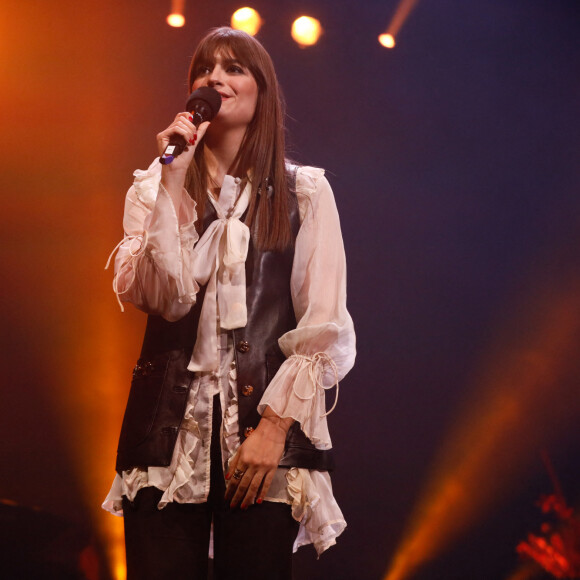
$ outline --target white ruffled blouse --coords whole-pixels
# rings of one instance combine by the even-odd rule
[[[195,226],[197,217],[195,203],[184,189],[178,206],[160,183],[161,165],[156,159],[146,171],[135,171],[135,180],[126,197],[124,221],[125,238],[119,244],[115,264],[114,290],[121,302],[130,302],[147,313],[158,314],[171,321],[180,320],[194,304],[200,286],[207,285],[198,328],[198,335],[189,367],[195,376],[171,464],[167,467],[135,468],[117,475],[102,508],[122,516],[121,497],[134,498],[139,489],[153,485],[164,492],[159,504],[161,510],[168,502],[199,503],[206,501],[209,493],[209,460],[213,396],[219,394],[223,417],[222,454],[225,463],[234,455],[239,445],[236,376],[231,330],[246,325],[245,267],[250,231],[240,219],[249,204],[249,185],[241,192],[239,179],[225,176],[218,200],[208,194],[218,216],[199,239]],[[346,273],[344,251],[338,215],[332,191],[322,169],[300,166],[297,170],[296,188],[301,225],[297,238],[290,284],[297,326],[279,338],[279,346],[287,358],[267,388],[258,406],[261,413],[268,405],[279,417],[295,419],[318,450],[332,447],[326,419],[325,390],[336,386],[335,405],[338,395],[338,383],[354,364],[355,338],[352,321],[346,309]],[[334,543],[347,524],[333,496],[328,472],[295,468],[279,468],[265,500],[291,504],[293,517],[301,523],[294,549],[312,542],[319,555]]]

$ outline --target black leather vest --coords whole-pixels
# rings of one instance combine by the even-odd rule
[[[197,295],[197,301],[188,314],[178,321],[169,322],[159,316],[149,315],[140,358],[133,372],[133,379],[121,431],[117,455],[116,470],[120,472],[134,467],[166,466],[170,463],[194,374],[187,370],[196,338],[200,314],[205,292],[203,287]],[[247,326],[233,331],[237,375],[240,437],[242,441],[257,425],[260,419],[257,406],[267,386],[286,358],[278,347],[278,338],[296,326],[290,289],[290,279],[294,254],[293,245],[282,252],[257,250],[250,239],[246,267]],[[303,433],[298,423],[294,423],[287,436],[285,450],[279,466],[331,470],[334,466],[331,452],[317,450]],[[291,197],[290,219],[294,240],[300,227],[299,213],[296,197],[293,193]],[[218,217],[211,203],[206,203],[202,231]]]

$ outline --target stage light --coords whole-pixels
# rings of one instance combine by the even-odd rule
[[[184,8],[185,0],[172,0],[171,7],[171,12],[167,18],[167,22],[170,26],[178,28],[184,26],[185,22],[184,12]]]
[[[408,18],[418,2],[418,0],[400,0],[399,4],[385,33],[379,35],[378,39],[381,45],[387,48],[394,48],[395,44],[395,39],[397,36],[403,25]]]
[[[319,21],[314,18],[306,16],[301,16],[293,22],[291,33],[292,37],[301,47],[311,46],[316,44],[322,32],[322,28]]]
[[[175,27],[183,27],[185,23],[185,19],[183,15],[181,14],[177,14],[173,13],[167,16],[167,22],[170,26]]]
[[[573,421],[578,404],[575,381],[570,379],[575,367],[580,346],[580,277],[572,281],[564,276],[559,280],[551,276],[546,287],[530,284],[536,294],[528,299],[520,297],[520,313],[499,335],[475,384],[475,388],[455,427],[451,430],[436,459],[422,496],[416,506],[405,534],[383,580],[410,580],[418,568],[440,555],[503,500],[522,481],[522,475],[537,456],[538,449],[547,444]],[[536,280],[543,279],[539,270]]]
[[[231,18],[231,27],[235,29],[241,30],[254,37],[258,32],[262,24],[261,17],[257,11],[249,7],[243,7],[234,12]]]
[[[378,39],[380,44],[385,47],[388,48],[393,48],[395,45],[395,39],[392,35],[388,33],[384,33],[384,34],[379,35]]]

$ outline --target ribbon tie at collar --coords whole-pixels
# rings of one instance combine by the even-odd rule
[[[230,176],[226,176],[217,202],[210,194],[209,199],[215,208],[218,218],[212,222],[196,245],[192,268],[197,282],[201,285],[207,284],[206,292],[201,311],[197,338],[191,362],[188,368],[192,371],[217,371],[219,367],[216,327],[218,308],[221,328],[229,330],[244,327],[247,322],[245,263],[247,257],[250,235],[249,227],[239,220],[249,204],[249,187],[245,188],[235,204],[238,183]]]

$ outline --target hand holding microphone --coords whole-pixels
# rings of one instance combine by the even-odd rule
[[[186,104],[186,111],[192,115],[192,119],[188,119],[197,127],[203,122],[210,121],[217,115],[221,106],[221,96],[215,89],[205,86],[194,91],[189,97]],[[169,138],[169,143],[160,157],[160,163],[166,165],[172,163],[174,159],[182,153],[188,145],[184,136],[177,132],[173,132]],[[179,114],[173,126],[179,127],[181,123],[181,128],[185,131],[188,127]]]

